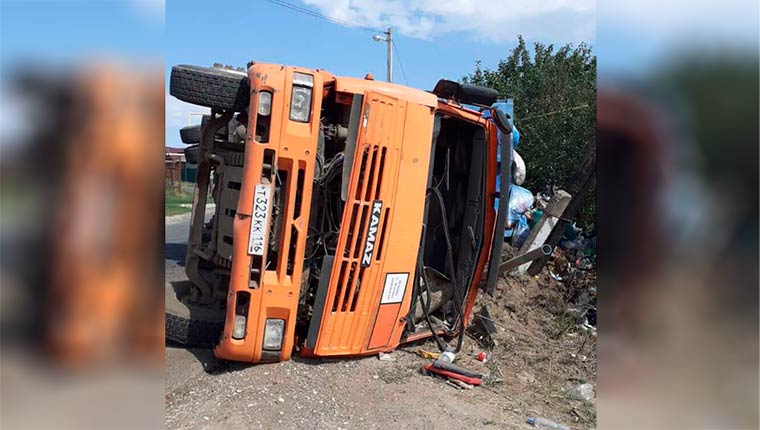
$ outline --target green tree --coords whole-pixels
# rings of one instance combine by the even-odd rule
[[[494,70],[484,68],[477,62],[473,73],[462,78],[463,82],[490,87],[497,90],[501,98],[514,98],[515,124],[521,135],[518,151],[525,160],[527,167],[527,177],[524,186],[535,193],[553,185],[560,187],[566,186],[580,164],[588,146],[595,144],[596,110],[596,57],[592,53],[591,47],[582,42],[579,46],[565,45],[556,50],[554,45],[534,44],[531,53],[520,35],[517,45],[506,58],[501,60]],[[596,188],[593,184],[578,215],[582,225],[588,226],[596,220]]]

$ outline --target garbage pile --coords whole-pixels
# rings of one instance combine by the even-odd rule
[[[563,236],[554,252],[552,263],[549,267],[549,275],[555,281],[562,284],[569,304],[567,312],[574,316],[583,329],[596,332],[597,297],[596,278],[596,228],[592,227],[589,231],[583,231],[574,225],[570,225]]]
[[[549,277],[558,283],[567,284],[561,290],[572,296],[567,298],[571,304],[569,312],[576,314],[580,324],[584,324],[595,330],[596,324],[596,226],[586,229],[581,228],[575,223],[568,223],[565,228],[552,254],[552,261],[548,268]],[[511,245],[516,248],[521,247],[528,237],[532,229],[536,227],[547,212],[547,206],[555,194],[554,189],[533,195],[527,188],[512,184],[508,207],[507,228],[504,238],[510,238]]]

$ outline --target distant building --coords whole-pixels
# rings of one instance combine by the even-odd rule
[[[196,179],[197,165],[187,163],[183,148],[165,147],[165,161],[166,183],[166,187],[177,188],[180,182],[195,182]]]

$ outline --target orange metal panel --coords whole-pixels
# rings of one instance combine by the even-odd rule
[[[417,104],[429,107],[436,107],[438,98],[434,94],[421,90],[387,82],[347,77],[338,77],[335,79],[337,92],[346,92],[358,94],[362,94],[366,92],[374,92],[383,94],[401,99]]]
[[[358,355],[395,347],[399,341],[403,327],[401,309],[408,309],[411,296],[411,283],[414,272],[422,225],[433,119],[432,108],[374,92],[364,94],[364,105],[345,211],[323,313],[320,332],[313,353],[317,355]],[[389,273],[406,275],[400,290],[390,303],[381,304]],[[368,232],[375,226],[377,237],[369,264],[362,264]],[[380,201],[382,205],[378,215],[375,207]]]
[[[293,349],[295,326],[310,208],[309,199],[312,189],[317,138],[320,124],[318,117],[307,123],[289,121],[289,115],[293,73],[298,72],[314,75],[314,87],[311,112],[314,117],[319,115],[322,98],[322,78],[325,74],[306,69],[265,64],[253,64],[248,71],[251,86],[251,97],[242,186],[234,226],[233,256],[224,332],[221,341],[215,348],[215,355],[225,359],[255,362],[262,361],[262,345],[266,318],[285,319],[285,330],[279,360],[289,360]],[[269,267],[262,267],[261,283],[257,285],[250,280],[252,257],[248,252],[248,244],[255,186],[263,183],[270,186],[274,197],[274,183],[262,180],[262,167],[265,149],[274,150],[276,155],[274,168],[287,171],[287,182],[283,187],[285,196],[280,215],[282,219],[277,261]],[[258,95],[261,90],[271,91],[273,95],[269,142],[261,143],[254,141]],[[251,294],[245,338],[241,340],[232,339],[232,331],[235,314],[235,296],[240,290]],[[304,179],[300,189],[297,185],[298,171],[303,170]],[[289,256],[290,245],[295,241],[295,252]],[[265,249],[261,264],[266,265],[267,253]],[[293,262],[288,271],[288,258]],[[273,232],[267,231],[266,238]]]

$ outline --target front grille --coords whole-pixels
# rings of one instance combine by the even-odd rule
[[[372,202],[381,199],[381,190],[387,152],[387,148],[375,145],[365,147],[362,153],[358,173],[357,183],[351,199],[346,205],[346,209],[350,214],[349,218],[341,225],[347,232],[346,239],[339,246],[335,264],[339,271],[336,289],[328,308],[335,312],[354,312],[361,297],[362,290],[361,286],[367,271],[371,267],[362,267],[361,259],[370,222]],[[377,261],[382,253],[385,217],[389,210],[388,206],[384,206],[377,229],[377,234],[372,260]]]
[[[430,150],[422,145],[410,145],[406,158],[402,152],[407,104],[391,97],[372,93],[365,100],[348,179],[338,241],[336,245],[328,283],[323,298],[324,302],[315,353],[323,356],[361,353],[372,344],[374,349],[388,343],[392,332],[399,326],[396,322],[399,305],[380,306],[387,271],[410,272],[406,259],[391,258],[391,251],[411,255],[417,246],[402,235],[395,240],[396,231],[407,233],[414,230],[421,220],[422,206],[417,204],[422,175],[418,162]],[[411,201],[409,225],[401,225],[395,214],[399,209],[396,202]],[[431,111],[422,107],[417,114],[426,115]],[[400,186],[400,181],[412,181],[411,183]],[[371,336],[378,338],[372,343]],[[402,165],[408,166],[402,172]]]

